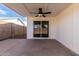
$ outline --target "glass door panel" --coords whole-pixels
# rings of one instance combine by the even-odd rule
[[[40,37],[40,35],[41,23],[40,21],[34,21],[34,34],[33,32],[34,37]]]
[[[42,21],[42,35],[41,33],[42,37],[48,37],[49,26],[48,21]]]
[[[33,33],[34,37],[48,37],[49,33],[49,22],[47,21],[34,21],[34,27],[33,25],[34,29],[33,31],[35,31]]]

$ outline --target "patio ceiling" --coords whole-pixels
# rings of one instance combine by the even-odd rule
[[[57,15],[70,5],[72,4],[68,3],[4,3],[4,5],[12,9],[21,15],[26,16],[35,16],[37,14],[33,14],[30,12],[33,12],[38,13],[38,9],[40,8],[44,8],[43,9],[44,12],[49,11],[53,13],[49,15],[46,16],[56,16]]]

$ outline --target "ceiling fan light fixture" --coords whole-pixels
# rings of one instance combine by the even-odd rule
[[[51,12],[43,12],[42,8],[39,8],[39,12],[35,14],[38,14],[34,17],[47,17],[44,15],[48,14],[51,14]]]
[[[38,14],[39,17],[42,17],[42,14]]]

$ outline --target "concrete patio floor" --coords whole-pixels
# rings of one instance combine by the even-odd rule
[[[57,41],[55,40],[34,40],[30,39],[32,40],[22,39],[8,39],[6,40],[0,41],[0,56],[77,56],[77,54],[76,54],[65,47]]]

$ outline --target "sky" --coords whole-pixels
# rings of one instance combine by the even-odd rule
[[[0,4],[0,17],[19,17],[21,21],[25,22],[27,20],[23,19],[26,17],[20,15],[11,9],[2,4]]]
[[[21,16],[15,12],[2,4],[0,4],[0,17],[14,17]]]

